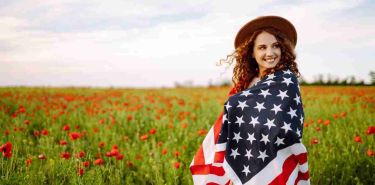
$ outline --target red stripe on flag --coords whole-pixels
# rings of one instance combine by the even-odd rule
[[[307,160],[307,154],[305,153],[303,153],[296,156],[297,155],[292,155],[287,158],[284,162],[282,169],[282,171],[270,184],[270,185],[285,184],[288,180],[291,174],[296,167],[297,165],[297,163],[302,164],[306,162]]]
[[[226,152],[227,151],[224,151],[220,152],[215,152],[214,163],[223,163],[224,161],[225,156]]]
[[[308,180],[309,178],[309,174],[310,173],[306,172],[305,173],[299,172],[294,184],[297,185],[300,180]]]
[[[221,130],[222,124],[222,118],[224,113],[222,112],[219,116],[215,123],[213,127],[214,133],[214,143],[216,144],[218,140],[219,135]]]
[[[193,175],[204,175],[213,174],[219,176],[224,176],[225,172],[223,168],[222,167],[218,167],[210,165],[202,165],[200,166],[192,166],[190,167],[190,171],[191,171]]]
[[[201,145],[194,158],[194,165],[204,165],[205,163],[205,161],[203,149],[202,145]]]

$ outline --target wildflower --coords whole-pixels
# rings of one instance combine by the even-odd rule
[[[132,115],[128,115],[127,120],[130,121],[133,119]]]
[[[83,175],[84,171],[82,168],[79,168],[78,171],[78,175],[81,176]]]
[[[6,142],[5,144],[0,147],[0,152],[2,152],[4,157],[9,158],[11,157],[12,151],[12,144],[10,142]]]
[[[362,143],[362,141],[361,137],[357,135],[357,136],[354,137],[354,141],[358,143]]]
[[[94,165],[103,165],[104,163],[104,162],[100,157],[98,160],[97,158],[94,162]]]
[[[39,154],[41,155],[38,155],[38,159],[43,160],[47,159],[45,158],[47,157],[43,154]]]
[[[133,167],[135,165],[130,161],[128,161],[126,162],[128,167]]]
[[[99,145],[99,147],[102,147],[100,148],[104,147],[105,142],[104,144],[104,142],[100,142]]]
[[[318,139],[314,138],[311,140],[312,145],[313,144],[318,144],[319,143]]]
[[[67,145],[67,141],[63,140],[60,140],[59,144],[60,142],[60,145],[65,146],[63,145]]]
[[[117,154],[116,157],[117,160],[122,160],[124,156],[121,154]]]
[[[198,131],[198,135],[201,136],[205,136],[207,134],[207,130],[203,129],[201,129]]]
[[[29,158],[28,159],[27,158],[25,162],[26,164],[28,166],[32,164],[32,160],[33,159]]]
[[[148,139],[148,135],[146,134],[143,135],[139,138],[142,140],[147,140]]]
[[[154,128],[153,128],[149,130],[149,134],[151,134],[151,135],[156,133],[157,130]]]
[[[40,132],[38,131],[34,131],[34,135],[35,137],[39,137],[40,136]]]
[[[81,134],[76,132],[71,132],[69,135],[71,140],[76,140],[81,137]]]
[[[46,136],[47,135],[49,134],[48,130],[44,129],[42,129],[41,134]]]
[[[90,162],[89,161],[86,161],[82,162],[82,165],[87,168],[88,167],[90,166]]]
[[[85,152],[84,151],[80,151],[80,152],[76,154],[76,158],[81,158],[85,156]]]
[[[167,153],[167,149],[163,149],[162,152],[163,155],[166,155]]]
[[[367,155],[370,157],[374,156],[374,151],[373,151],[370,149],[367,150]]]
[[[68,159],[70,159],[71,156],[69,152],[63,152],[60,154],[61,158]]]
[[[322,129],[320,127],[316,127],[316,131],[320,131]]]
[[[175,162],[174,165],[174,166],[177,170],[180,166],[180,163],[179,162]]]
[[[330,123],[330,120],[325,120],[323,124],[326,125],[330,125],[331,121]]]
[[[32,122],[30,120],[26,120],[25,119],[24,124],[28,125]]]
[[[176,157],[180,156],[180,152],[176,150],[174,154],[175,154]]]
[[[69,125],[64,125],[63,128],[64,131],[69,131],[70,129]]]
[[[341,115],[341,117],[346,117],[347,113],[346,112],[342,112]]]
[[[366,132],[367,135],[370,135],[375,133],[375,126],[369,126]]]

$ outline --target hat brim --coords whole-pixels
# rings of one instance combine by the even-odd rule
[[[287,20],[287,19],[277,16],[262,16],[255,19],[254,19],[244,25],[239,31],[236,36],[234,45],[236,49],[238,47],[251,37],[254,32],[255,31],[261,28],[268,27],[272,27],[277,29],[284,33],[285,35],[291,42],[294,46],[295,48],[297,41],[297,33],[295,28],[292,23]]]

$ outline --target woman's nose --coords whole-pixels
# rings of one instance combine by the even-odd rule
[[[267,48],[266,51],[266,56],[273,56],[274,54],[274,50],[273,52],[272,48]]]

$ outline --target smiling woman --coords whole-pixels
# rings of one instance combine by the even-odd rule
[[[243,26],[237,34],[235,41],[235,52],[227,58],[230,63],[236,61],[233,77],[234,86],[230,92],[223,111],[206,137],[198,151],[190,167],[195,184],[246,184],[250,185],[271,184],[277,185],[290,184],[310,184],[307,159],[307,151],[302,142],[302,135],[304,119],[304,114],[298,80],[299,73],[295,59],[294,49],[297,39],[297,34],[293,25],[287,20],[278,16],[263,16],[252,20]]]

